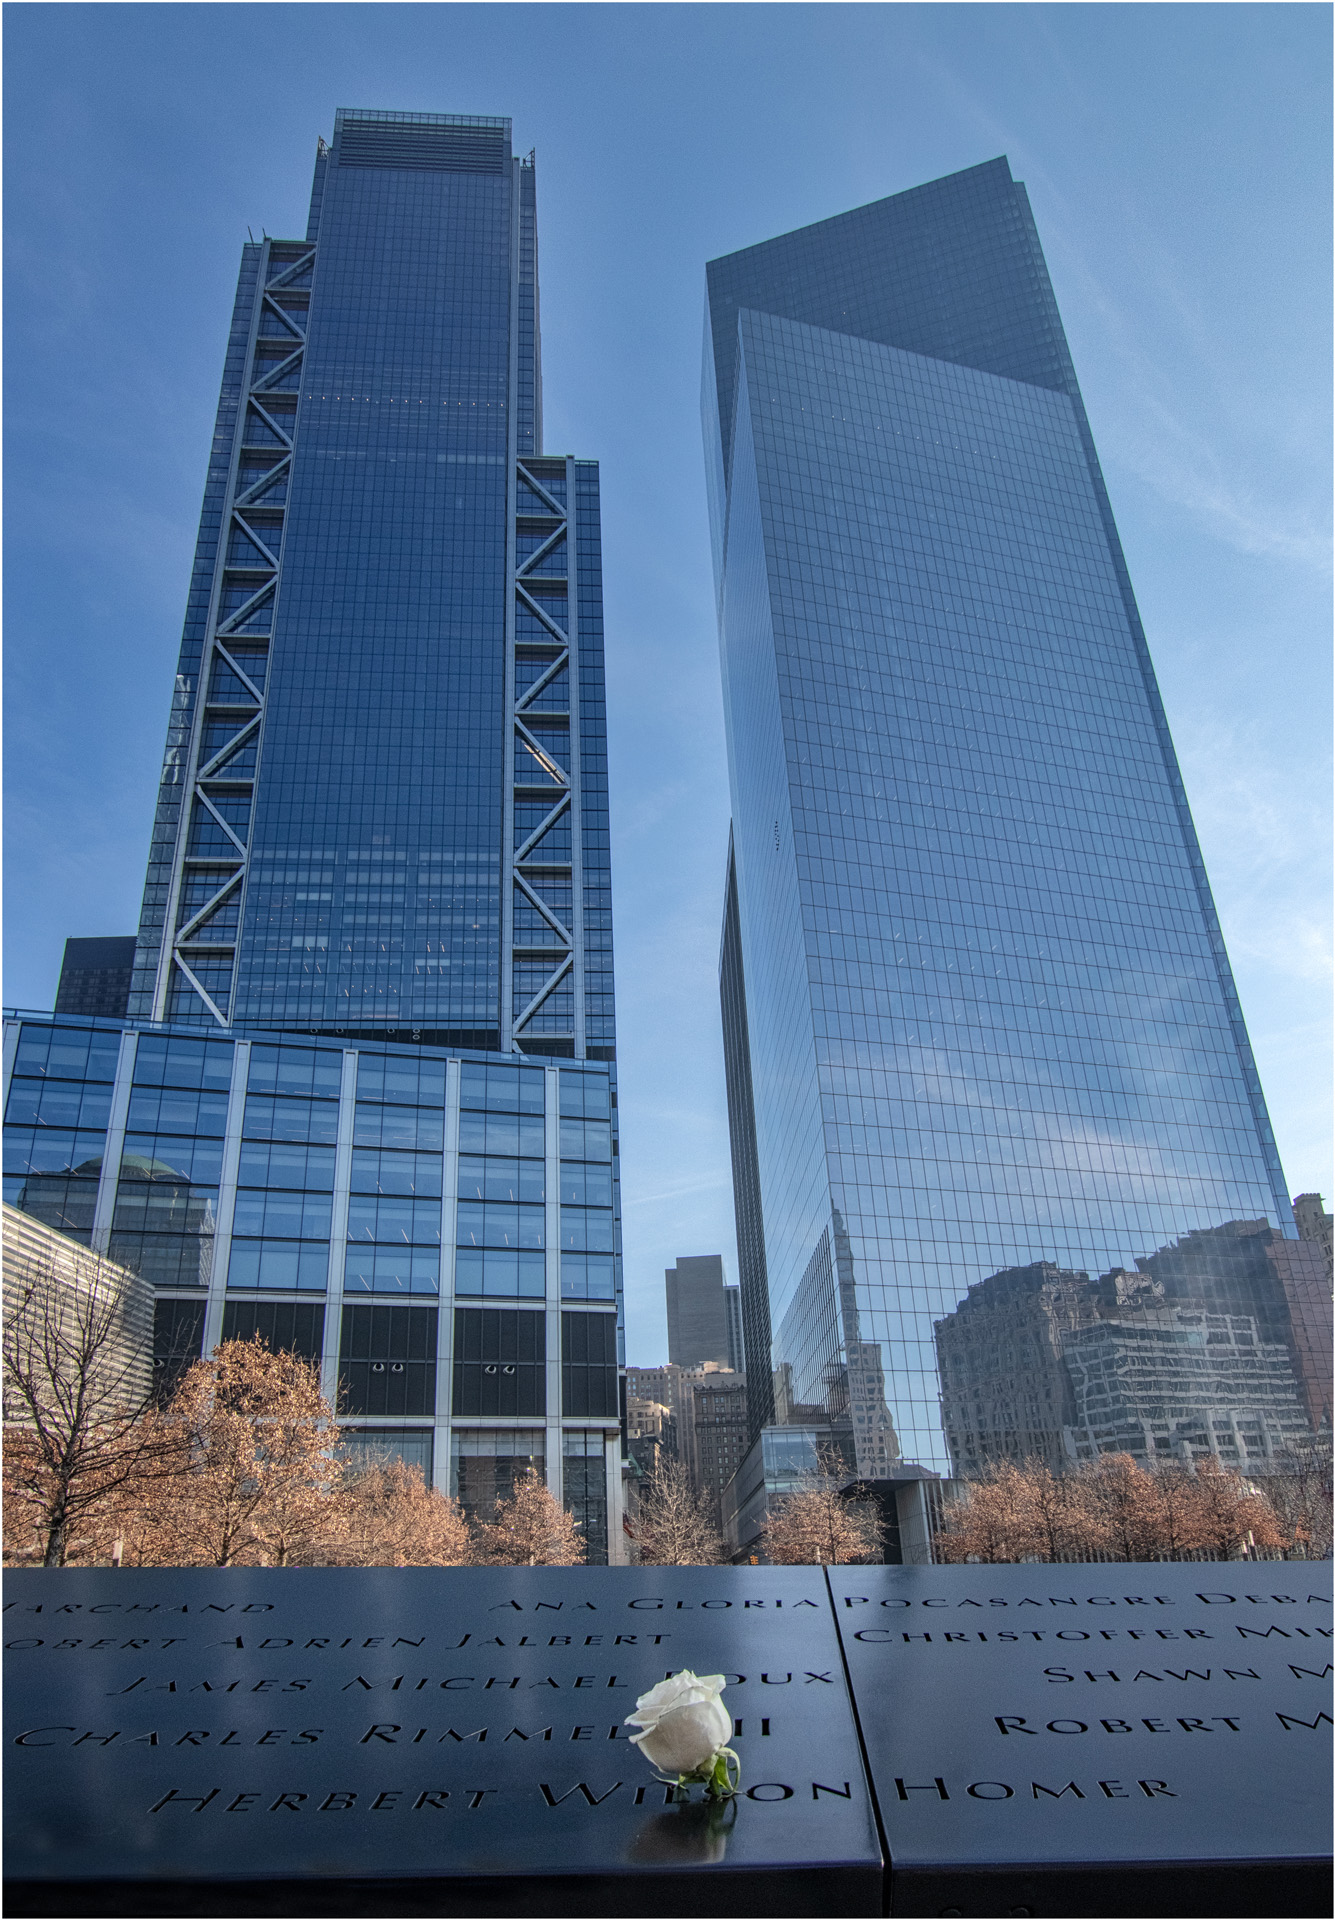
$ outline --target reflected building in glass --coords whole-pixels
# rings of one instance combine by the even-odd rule
[[[306,234],[243,246],[153,834],[128,1013],[80,1004],[6,1024],[5,1200],[138,1271],[156,1287],[156,1372],[164,1396],[190,1358],[226,1336],[262,1337],[318,1359],[360,1453],[407,1457],[479,1511],[533,1462],[581,1520],[592,1560],[621,1555],[619,1384],[622,1350],[598,466],[542,447],[535,165],[512,154],[508,119],[344,110],[318,151]]]
[[[1023,1299],[1015,1325],[1073,1287],[1104,1293],[1032,1358],[1036,1403],[1020,1424],[1077,1454],[1129,1433],[1224,1449],[1255,1464],[1330,1392],[1303,1376],[1307,1320],[1329,1293],[1314,1244],[1300,1243],[1140,621],[1027,198],[1002,158],[709,263],[703,402],[733,814],[720,977],[754,1448],[732,1503],[746,1511],[762,1481],[762,1428],[833,1432],[859,1474],[906,1485],[965,1468],[946,1435],[990,1430],[964,1414],[998,1396],[995,1345],[951,1333],[979,1295]],[[1156,1349],[1161,1378],[1197,1394],[1174,1427],[1112,1380],[1136,1342]],[[1178,1363],[1190,1337],[1228,1345],[1228,1365]],[[1104,1277],[1144,1271],[1160,1288],[1153,1304],[1133,1287],[1119,1303]],[[937,1349],[952,1360],[945,1424]]]

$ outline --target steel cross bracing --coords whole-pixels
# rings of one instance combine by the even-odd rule
[[[512,640],[507,679],[512,692],[506,843],[509,852],[507,938],[502,993],[509,1045],[517,1050],[563,1051],[566,1042],[575,1058],[585,1057],[580,839],[578,691],[574,583],[570,561],[574,540],[574,462],[528,455],[516,462]]]
[[[265,241],[247,353],[242,424],[235,439],[214,577],[186,774],[190,805],[182,808],[152,1017],[209,1017],[228,1025],[273,626],[315,249],[305,243]]]

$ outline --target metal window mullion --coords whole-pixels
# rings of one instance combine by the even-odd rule
[[[580,728],[579,641],[576,464],[574,458],[566,458],[568,569],[569,688],[570,769],[571,817],[574,1054],[577,1059],[587,1058],[587,1034],[585,1014],[585,928],[584,924]]]
[[[246,413],[252,383],[259,322],[263,309],[270,245],[266,237],[262,244],[256,295],[254,299],[240,389],[240,404],[234,433],[215,555],[187,759],[182,778],[183,806],[178,825],[154,991],[152,1019],[164,1020],[175,960],[175,927],[191,822],[209,681],[217,639],[218,615],[225,565],[225,554],[230,535]]]
[[[561,1397],[560,1180],[560,1069],[548,1066],[545,1070],[545,1268],[546,1290],[545,1313],[546,1337],[546,1468],[548,1488],[559,1503],[563,1498]]]
[[[205,1314],[202,1352],[206,1357],[221,1340],[225,1313],[226,1289],[239,1169],[251,1043],[240,1040],[234,1047],[220,1182],[218,1211],[215,1230],[213,1262]]]
[[[325,1301],[326,1305],[321,1373],[321,1390],[337,1411],[339,1343],[346,1250],[355,1111],[358,1052],[354,1050],[343,1051]]]
[[[446,1097],[444,1139],[440,1279],[437,1344],[437,1380],[433,1458],[433,1484],[450,1492],[453,1329],[457,1230],[458,1164],[461,1068],[458,1060],[446,1062]]]
[[[108,1251],[125,1134],[137,1046],[137,1032],[123,1032],[121,1036],[111,1108],[105,1140],[90,1243],[93,1251],[105,1255]]]
[[[626,1542],[623,1521],[623,1485],[621,1467],[620,1429],[605,1429],[604,1444],[606,1487],[607,1539],[608,1561],[610,1565],[627,1565]]]

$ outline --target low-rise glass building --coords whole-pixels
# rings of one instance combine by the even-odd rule
[[[615,1091],[609,1063],[529,1060],[419,1046],[351,1045],[318,1036],[203,1034],[169,1025],[21,1013],[5,1019],[5,1200],[15,1208],[144,1276],[155,1288],[154,1371],[164,1396],[185,1364],[223,1338],[255,1336],[320,1360],[323,1384],[358,1450],[407,1459],[474,1513],[486,1512],[532,1462],[584,1527],[589,1561],[603,1563],[620,1531],[619,1268]]]

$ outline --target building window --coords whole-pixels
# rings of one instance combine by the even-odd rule
[[[340,1450],[350,1472],[386,1466],[400,1461],[408,1467],[419,1469],[428,1488],[433,1484],[433,1428],[387,1427],[364,1428],[344,1427],[340,1436]]]
[[[546,1413],[545,1362],[546,1358],[545,1317],[542,1313],[506,1309],[460,1308],[455,1311],[455,1341],[453,1379],[453,1411],[455,1415],[532,1416]]]
[[[601,1430],[583,1431],[566,1430],[562,1436],[564,1503],[580,1530],[585,1543],[587,1564],[604,1565],[608,1564],[607,1525],[606,1437]]]
[[[618,1417],[616,1317],[605,1313],[562,1312],[562,1412],[578,1417]]]
[[[461,1066],[461,1104],[464,1108],[534,1115],[542,1115],[545,1109],[545,1073],[542,1069],[464,1062]]]
[[[156,1300],[154,1314],[153,1395],[158,1405],[165,1406],[170,1400],[187,1369],[200,1357],[206,1304],[202,1299],[169,1299]]]
[[[305,1359],[319,1361],[322,1353],[325,1310],[323,1303],[228,1300],[224,1309],[222,1339],[249,1341],[258,1336],[271,1351],[289,1351]]]
[[[460,1295],[499,1298],[543,1298],[546,1290],[545,1254],[533,1251],[463,1247],[456,1251],[455,1292]]]
[[[21,1029],[5,1118],[4,1199],[22,1212],[87,1246],[90,1242],[120,1040],[120,1034],[26,1024]]]
[[[517,1482],[532,1468],[545,1481],[544,1432],[540,1429],[498,1429],[454,1430],[451,1443],[451,1488],[469,1521],[491,1521],[497,1503],[510,1498]]]
[[[436,1373],[437,1309],[424,1307],[344,1305],[342,1312],[340,1363],[340,1414],[394,1416],[435,1414]]]

